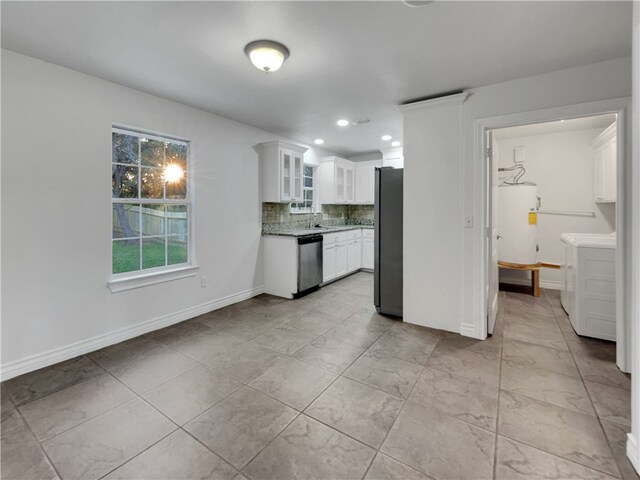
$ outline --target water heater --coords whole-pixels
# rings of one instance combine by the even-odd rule
[[[503,184],[499,186],[498,195],[499,210],[498,223],[498,230],[501,237],[498,244],[498,260],[504,262],[523,265],[537,264],[537,199],[538,195],[537,186],[532,183],[522,183],[518,184]]]

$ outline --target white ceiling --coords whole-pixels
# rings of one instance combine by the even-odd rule
[[[379,138],[385,132],[401,140],[402,119],[395,106],[409,100],[460,89],[474,87],[631,55],[631,2],[437,2],[415,9],[399,1],[369,2],[1,2],[2,47],[193,106],[294,139],[311,143],[315,137],[325,138],[325,147],[343,155],[354,155],[387,146]],[[284,43],[292,53],[280,71],[267,75],[252,67],[243,51],[245,44],[256,39],[272,39]],[[334,121],[343,117],[351,120],[372,119],[367,125],[338,128]]]
[[[532,124],[503,128],[494,130],[494,138],[499,140],[502,139],[541,135],[592,129],[601,129],[603,130],[616,121],[616,114],[605,114],[594,116],[584,117]]]

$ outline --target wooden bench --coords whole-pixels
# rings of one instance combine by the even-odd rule
[[[531,271],[531,281],[532,295],[539,298],[540,294],[539,278],[540,268],[548,268],[559,269],[561,265],[540,262],[536,264],[525,265],[506,262],[498,261],[498,268],[504,269],[526,271]]]

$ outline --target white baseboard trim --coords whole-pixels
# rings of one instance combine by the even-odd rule
[[[460,335],[473,338],[477,338],[475,326],[476,325],[472,324],[462,323],[460,326]]]
[[[192,307],[111,332],[80,341],[67,346],[50,350],[46,352],[3,364],[0,367],[0,381],[4,381],[17,376],[115,344],[192,318],[256,296],[264,292],[264,285],[228,296],[219,299]]]
[[[562,290],[563,284],[562,282],[548,281],[544,281],[540,280],[540,287],[544,289],[558,290]],[[519,285],[527,286],[531,286],[531,281],[522,279],[509,278],[507,279],[503,279],[507,281],[501,282],[500,283]]]
[[[626,450],[626,454],[633,466],[636,472],[640,472],[640,464],[638,456],[639,452],[637,443],[632,433],[628,433],[627,436]]]
[[[562,290],[564,284],[562,282],[546,281],[541,281],[540,283],[540,287],[544,289],[557,290]]]

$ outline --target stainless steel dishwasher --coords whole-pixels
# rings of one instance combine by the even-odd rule
[[[313,236],[298,238],[298,274],[297,293],[293,296],[297,298],[317,289],[323,279],[323,235],[313,235]]]

